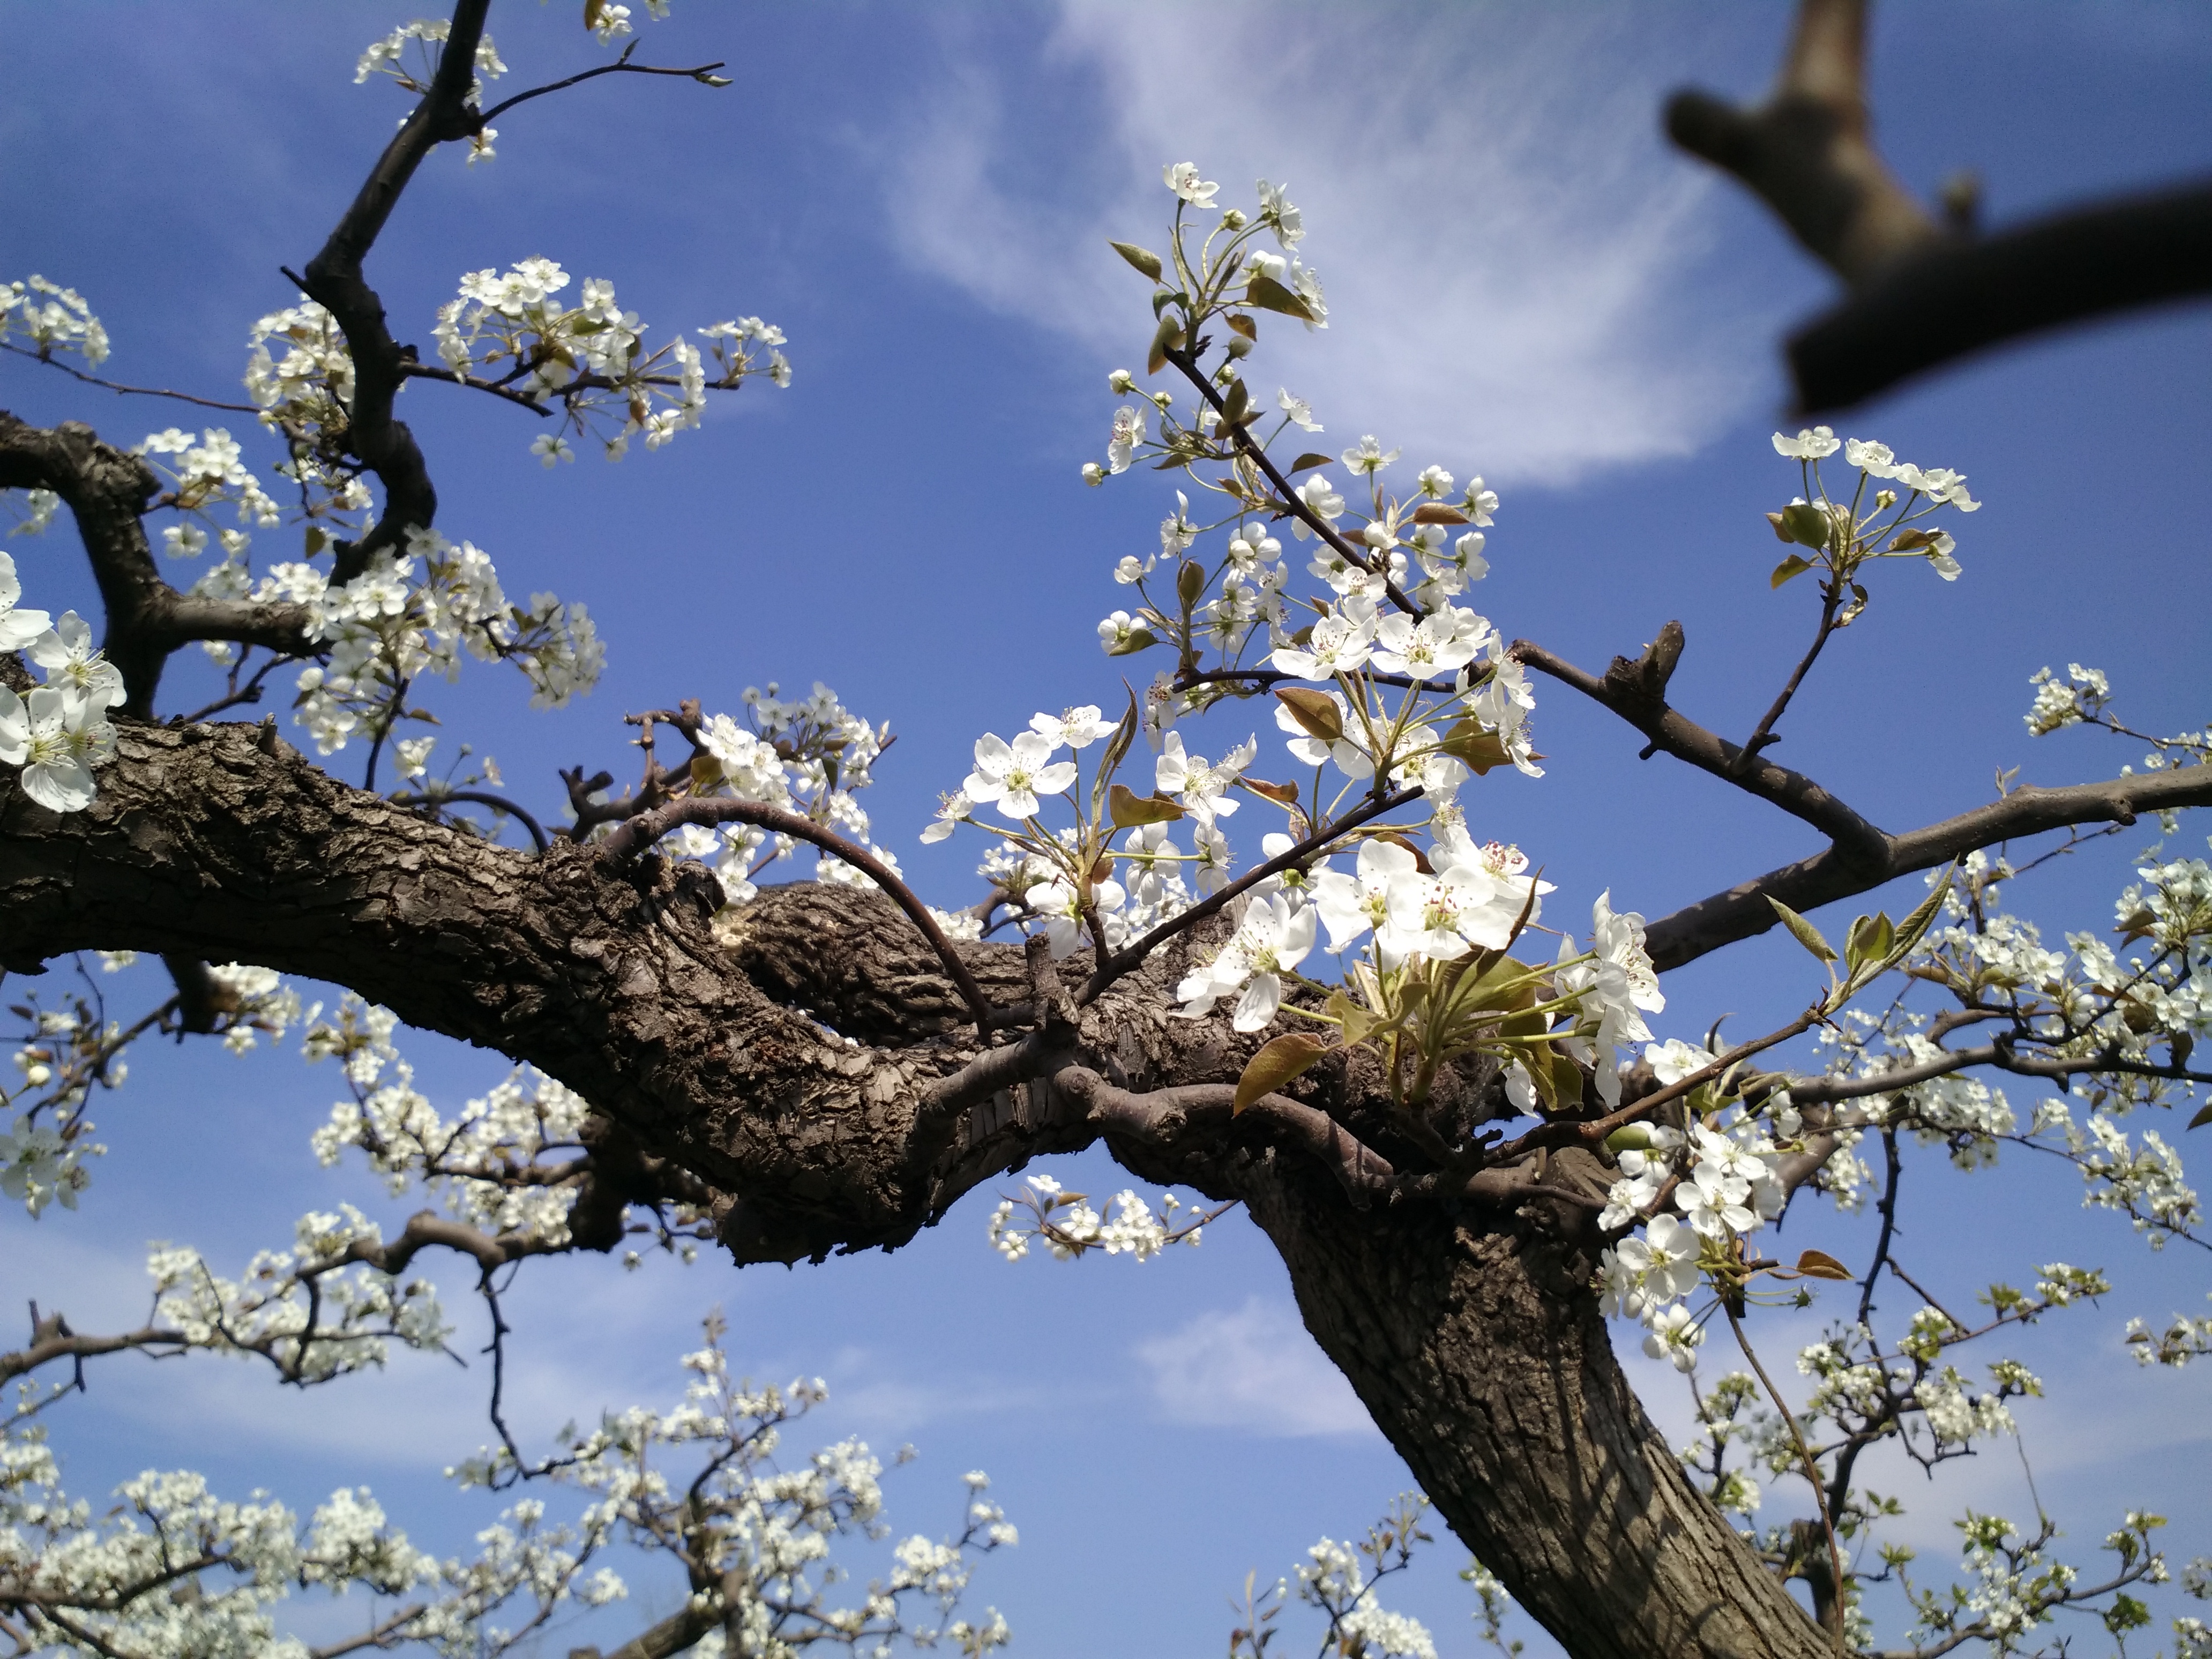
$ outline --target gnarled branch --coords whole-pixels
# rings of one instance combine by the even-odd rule
[[[410,527],[428,528],[435,519],[436,496],[423,456],[407,425],[392,415],[412,350],[400,347],[389,332],[381,300],[362,276],[362,264],[419,163],[441,143],[470,137],[481,123],[467,103],[475,81],[475,58],[490,0],[459,0],[429,89],[386,148],[341,220],[297,281],[301,289],[331,312],[346,337],[355,371],[355,395],[348,414],[347,446],[384,485],[386,499],[380,521],[358,542],[338,544],[332,581],[342,584],[360,574],[377,550],[401,546]]]
[[[1802,911],[1864,891],[1900,875],[1934,867],[1973,850],[2055,829],[2090,823],[2132,823],[2140,814],[2212,805],[2212,767],[2201,767],[2060,787],[2025,787],[1984,807],[1901,835],[1884,836],[1881,857],[1853,861],[1837,847],[1754,878],[1664,916],[1647,927],[1647,948],[1660,970],[1679,967],[1727,944],[1765,932],[1778,922],[1770,898]]]
[[[101,595],[106,624],[102,649],[123,675],[127,696],[122,713],[148,719],[167,655],[194,640],[224,640],[262,647],[280,654],[304,655],[314,648],[306,636],[307,611],[297,604],[221,599],[179,592],[158,573],[142,519],[160,488],[160,480],[142,459],[100,441],[91,428],[73,421],[44,430],[0,410],[0,487],[52,489],[70,507]]]
[[[1802,414],[1849,408],[1915,375],[1995,344],[2130,308],[2212,294],[2212,184],[2203,180],[2119,201],[2095,202],[1982,236],[1973,223],[1976,193],[1969,179],[1948,191],[1941,223],[1894,177],[1874,145],[1863,83],[1868,0],[1804,0],[1778,83],[1763,105],[1746,110],[1702,91],[1679,92],[1667,104],[1665,127],[1678,146],[1735,175],[1773,210],[1800,242],[1845,283],[1848,298],[1792,335],[1786,347]]]

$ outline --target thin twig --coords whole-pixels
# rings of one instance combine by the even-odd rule
[[[561,90],[602,76],[618,73],[630,73],[689,78],[703,82],[707,76],[726,66],[720,61],[690,69],[637,65],[627,62],[629,52],[635,50],[635,41],[617,63],[602,65],[561,80],[517,94],[483,112],[482,120],[488,124],[509,109],[527,100]]]
[[[470,789],[448,789],[432,793],[413,793],[392,797],[397,805],[435,807],[445,802],[460,801],[482,805],[514,817],[529,832],[541,857],[550,849],[550,841],[546,831],[530,812],[511,801],[491,793]]]
[[[115,382],[77,369],[47,353],[0,341],[0,349],[38,361],[70,375],[82,382],[126,395],[148,395],[182,401],[201,407],[258,416],[262,411],[259,406],[216,400],[167,389],[142,387]]]
[[[1822,611],[1815,638],[1734,762],[1737,771],[1747,770],[1761,750],[1773,742],[1772,730],[1826,642],[1838,629],[1835,619],[1841,599],[1840,578],[1832,580],[1824,590]]]
[[[1226,418],[1225,405],[1206,376],[1199,371],[1194,354],[1170,351],[1165,355],[1191,382],[1220,419],[1220,429],[1229,431],[1237,451],[1253,461],[1267,477],[1289,511],[1340,556],[1370,574],[1387,573],[1387,561],[1378,553],[1371,556],[1355,548],[1321,517],[1294,490],[1261,445],[1255,442],[1243,426],[1231,423]],[[1385,574],[1387,597],[1405,614],[1418,617],[1424,613]]]
[[[1796,1417],[1753,1351],[1733,1309],[1723,1297],[1719,1304],[1742,1352],[1789,1428],[1814,1493],[1829,1555],[1833,1589],[1834,1621],[1830,1628],[1838,1655],[1847,1652],[1844,1632],[1845,1584],[1841,1557],[1826,1494],[1819,1478],[1818,1468]]]

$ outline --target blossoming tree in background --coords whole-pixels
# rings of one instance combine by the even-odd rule
[[[26,977],[0,1185],[35,1215],[75,1198],[90,1177],[95,1093],[154,1030],[216,1037],[237,1048],[299,1030],[349,1096],[314,1137],[430,1202],[396,1237],[353,1211],[307,1216],[236,1279],[187,1249],[157,1254],[143,1328],[83,1334],[55,1313],[0,1368],[20,1381],[0,1466],[0,1632],[21,1651],[179,1655],[270,1649],[271,1604],[295,1586],[381,1597],[362,1634],[328,1650],[498,1650],[540,1630],[563,1604],[607,1605],[623,1592],[598,1557],[617,1540],[672,1557],[687,1599],[617,1651],[790,1653],[818,1644],[1000,1646],[1005,1622],[960,1612],[975,1559],[1014,1539],[979,1473],[945,1537],[915,1534],[865,1591],[842,1591],[833,1543],[879,1529],[878,1462],[851,1442],[778,1463],[784,1428],[821,1398],[733,1382],[713,1321],[679,1404],[526,1449],[507,1429],[494,1365],[492,1443],[456,1474],[517,1495],[476,1558],[439,1561],[343,1491],[311,1517],[211,1495],[198,1476],[149,1474],[100,1518],[62,1490],[43,1415],[105,1353],[224,1352],[322,1385],[453,1329],[429,1285],[409,1276],[425,1250],[477,1267],[496,1353],[510,1270],[535,1256],[707,1248],[743,1263],[892,1246],[1037,1153],[1103,1143],[1139,1181],[1193,1188],[1206,1205],[1133,1188],[1103,1209],[1034,1175],[992,1214],[1007,1257],[1128,1254],[1141,1261],[1240,1202],[1279,1249],[1309,1323],[1423,1489],[1357,1544],[1327,1540],[1231,1638],[1256,1659],[1294,1594],[1341,1653],[1434,1654],[1376,1599],[1434,1507],[1476,1559],[1468,1570],[1493,1643],[1508,1597],[1577,1654],[1817,1654],[1865,1648],[1879,1616],[1929,1655],[1977,1640],[2023,1651],[2063,1610],[2125,1635],[2165,1579],[2154,1516],[2131,1514],[2080,1572],[2052,1553],[2056,1527],[1968,1515],[1964,1581],[1931,1589],[1856,1474],[1885,1444],[1932,1469],[2012,1429],[2008,1401],[2041,1385],[2011,1358],[1960,1367],[2013,1329],[2109,1289],[2100,1273],[2037,1263],[1966,1317],[1919,1291],[1896,1224],[1909,1154],[1938,1146],[1965,1168],[2025,1146],[2069,1161],[2153,1243],[2203,1247],[2202,1216],[2169,1127],[2212,1074],[2191,1068],[2212,1015],[2212,866],[2148,854],[2118,901],[2117,945],[2094,932],[2058,948],[2006,907],[2051,848],[2212,804],[2204,735],[2131,730],[2101,672],[2039,677],[2032,731],[2093,723],[2149,750],[2140,769],[2075,788],[2014,788],[1975,811],[1900,836],[1765,753],[1835,636],[1894,581],[1950,580],[1977,502],[1962,477],[1821,423],[1775,434],[1784,602],[1818,595],[1797,670],[1741,744],[1673,708],[1667,690],[1685,637],[1671,624],[1601,675],[1510,635],[1473,605],[1499,504],[1482,479],[1363,438],[1330,453],[1308,402],[1258,371],[1273,331],[1327,326],[1307,227],[1281,185],[1247,207],[1190,161],[1163,172],[1173,216],[1158,244],[1113,244],[1151,289],[1143,373],[1121,371],[1094,485],[1145,465],[1182,474],[1155,553],[1111,569],[1110,658],[1149,657],[1142,690],[1022,718],[980,738],[923,840],[979,842],[982,897],[960,910],[926,903],[856,796],[890,739],[822,689],[718,712],[693,700],[628,715],[641,769],[619,791],[609,772],[563,774],[566,821],[535,812],[489,767],[434,770],[424,691],[469,660],[513,665],[544,707],[589,688],[603,653],[583,604],[507,595],[491,557],[436,528],[430,459],[393,416],[410,380],[476,392],[546,421],[532,449],[550,468],[698,426],[713,394],[790,385],[782,333],[747,316],[652,347],[609,283],[537,255],[464,275],[426,357],[392,333],[363,264],[416,165],[441,143],[486,158],[507,109],[589,75],[687,77],[714,87],[720,67],[658,68],[619,57],[553,86],[494,98],[504,72],[478,0],[375,44],[359,70],[416,100],[335,230],[296,278],[298,301],[252,325],[244,405],[274,451],[265,475],[228,427],[160,429],[128,446],[0,414],[0,483],[31,532],[67,505],[107,610],[97,647],[89,623],[24,605],[24,575],[0,554],[0,967]],[[1654,921],[1610,891],[1585,918],[1552,908],[1528,852],[1484,836],[1492,774],[1542,778],[1529,714],[1547,681],[1597,702],[1660,751],[1802,820],[1826,849]],[[1668,1033],[1661,974],[1780,925],[1810,957],[1803,1012],[1731,1045]],[[1867,153],[1802,163],[1844,167],[1873,230],[1791,222],[1857,286],[1927,279],[1928,245]],[[0,346],[108,386],[89,301],[37,276],[0,293]],[[1808,5],[1779,101],[1856,110],[1857,8]],[[1609,1318],[1700,1382],[1702,1437],[1678,1454],[1646,1419],[1614,1358]],[[512,1056],[520,1069],[447,1117],[413,1086],[402,1024]],[[1793,1204],[1872,1206],[1865,1262],[1767,1254]],[[1778,1388],[1757,1310],[1814,1301],[1831,1334],[1794,1357],[1809,1399]],[[131,1022],[107,1015],[100,963],[159,955],[175,994]],[[1908,913],[1875,912],[1832,940],[1803,912],[1923,874]],[[159,684],[176,652],[197,647],[226,677],[199,709],[164,710]],[[2136,1333],[2145,1362],[2178,1364],[2212,1347],[2212,1321]],[[288,689],[295,728],[358,787],[306,757],[276,718],[221,718]],[[304,1006],[286,975],[344,988],[336,1008]],[[626,8],[586,8],[607,44],[631,34]],[[2047,1091],[2024,1124],[1992,1078]],[[803,846],[818,879],[759,884]],[[1788,215],[1788,179],[1740,163]]]

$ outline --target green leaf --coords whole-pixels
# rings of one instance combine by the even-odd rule
[[[1125,785],[1115,783],[1111,787],[1109,796],[1110,821],[1117,830],[1180,820],[1185,814],[1183,807],[1158,796],[1139,797]]]
[[[1341,713],[1334,699],[1323,692],[1301,688],[1277,688],[1273,694],[1284,705],[1295,722],[1310,735],[1332,744],[1342,738],[1344,732]]]
[[[1792,554],[1774,568],[1770,579],[1770,589],[1778,589],[1790,580],[1813,568],[1811,562],[1801,556]]]
[[[1248,389],[1244,382],[1240,379],[1232,381],[1223,400],[1222,420],[1224,424],[1233,427],[1247,423],[1254,413]]]
[[[1950,881],[1948,877],[1932,890],[1926,899],[1913,909],[1896,929],[1884,965],[1887,965],[1901,960],[1918,946],[1940,910],[1950,890]]]
[[[1825,507],[1814,503],[1799,502],[1782,509],[1781,527],[1790,541],[1814,549],[1824,549],[1827,546],[1834,522]]]
[[[1785,926],[1803,946],[1826,964],[1838,960],[1837,953],[1815,927],[1798,913],[1770,896],[1768,902]]]
[[[1109,648],[1107,653],[1111,657],[1134,653],[1148,648],[1158,642],[1155,635],[1142,627],[1132,629],[1125,641]]]
[[[1650,1128],[1645,1124],[1630,1124],[1615,1130],[1607,1137],[1606,1146],[1616,1153],[1625,1151],[1647,1151],[1652,1144]]]
[[[1362,1042],[1376,1024],[1375,1018],[1368,1010],[1353,1002],[1340,989],[1331,992],[1324,1010],[1325,1013],[1339,1024],[1344,1043],[1349,1047]]]
[[[2212,1103],[2208,1103],[2195,1114],[2185,1127],[2189,1130],[2212,1123]]]
[[[1862,915],[1853,921],[1846,937],[1845,960],[1848,970],[1855,975],[1870,965],[1877,968],[1887,959],[1893,943],[1895,928],[1885,913],[1877,912],[1873,917]]]
[[[1256,275],[1248,283],[1244,302],[1249,305],[1289,315],[1310,322],[1317,320],[1306,303],[1297,295],[1269,277]]]
[[[1329,1051],[1329,1045],[1320,1036],[1303,1032],[1291,1032],[1278,1036],[1261,1047],[1248,1063],[1237,1083],[1232,1106],[1232,1116],[1241,1113],[1261,1097],[1288,1083],[1310,1067]]]
[[[1802,1276],[1849,1283],[1855,1276],[1840,1261],[1824,1252],[1815,1249],[1808,1249],[1802,1254],[1796,1266],[1796,1271]]]
[[[1158,282],[1161,277],[1164,265],[1158,256],[1139,246],[1120,241],[1109,241],[1109,246],[1130,264],[1149,278]]]

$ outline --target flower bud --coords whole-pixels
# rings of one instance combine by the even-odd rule
[[[1205,592],[1206,585],[1206,575],[1204,567],[1195,562],[1185,560],[1180,564],[1177,574],[1177,594],[1186,611],[1194,606]]]
[[[1103,468],[1097,462],[1085,462],[1082,468],[1082,478],[1086,484],[1096,487],[1102,484],[1106,474]]]

